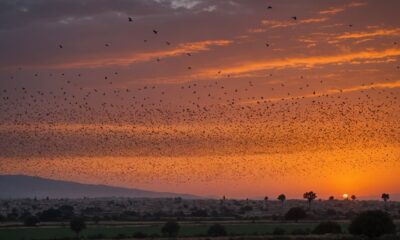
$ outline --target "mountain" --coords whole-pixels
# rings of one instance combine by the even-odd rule
[[[74,182],[49,179],[23,175],[0,175],[0,198],[43,198],[47,197],[52,198],[80,198],[87,197],[91,198],[114,197],[146,198],[169,198],[180,197],[188,199],[202,198],[194,195],[165,192],[158,192],[127,188],[102,185],[85,184]]]

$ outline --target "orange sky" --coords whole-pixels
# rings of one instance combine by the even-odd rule
[[[321,197],[340,196],[345,192],[359,196],[377,196],[382,192],[399,193],[400,151],[400,62],[400,24],[396,10],[400,8],[399,1],[274,1],[160,0],[105,3],[61,1],[55,4],[48,0],[39,2],[23,1],[17,4],[4,4],[0,17],[0,168],[0,174],[24,174],[91,183],[97,183],[164,191],[192,193],[205,196],[256,197],[267,195],[271,198],[283,192],[290,197],[300,198],[303,192],[313,190]]]

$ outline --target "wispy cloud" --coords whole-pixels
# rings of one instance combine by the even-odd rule
[[[334,15],[344,11],[349,8],[352,8],[359,7],[367,5],[365,2],[352,2],[354,3],[347,4],[341,7],[333,7],[326,10],[322,10],[318,13],[321,15]]]
[[[365,32],[347,33],[340,35],[336,36],[335,39],[349,39],[368,38],[372,37],[391,36],[399,36],[400,34],[400,28],[395,28],[393,29],[378,29],[374,31]]]
[[[262,20],[262,24],[267,26],[271,28],[283,28],[298,25],[303,24],[318,23],[327,21],[329,19],[326,17],[323,17],[319,18],[311,18],[299,20],[298,21],[292,20],[283,21],[271,20]]]
[[[231,40],[207,40],[203,41],[186,43],[179,44],[177,47],[167,50],[155,51],[151,52],[139,53],[131,55],[117,57],[96,59],[86,60],[80,60],[69,63],[65,63],[46,67],[59,68],[93,68],[111,66],[124,66],[132,64],[139,62],[144,62],[156,60],[158,58],[167,58],[176,57],[190,53],[195,53],[207,51],[211,50],[212,47],[217,47],[226,46],[231,44],[234,42]]]
[[[366,84],[359,85],[346,88],[338,89],[331,89],[324,91],[320,92],[317,94],[312,93],[294,96],[286,97],[280,97],[270,98],[262,100],[264,103],[264,101],[269,102],[275,102],[285,100],[303,99],[312,98],[317,98],[322,96],[326,96],[334,94],[347,93],[355,92],[374,89],[387,89],[400,88],[400,80],[390,82],[382,83],[374,83],[366,85]],[[242,101],[242,104],[253,104],[260,103],[260,100],[252,100],[248,101]]]
[[[318,65],[332,64],[347,63],[352,64],[352,61],[358,60],[358,62],[365,60],[365,61],[377,59],[387,58],[389,57],[400,56],[400,49],[387,49],[380,51],[365,51],[349,53],[334,55],[318,56],[308,57],[296,57],[274,60],[270,60],[251,62],[244,62],[236,66],[224,68],[207,70],[201,73],[196,76],[201,78],[208,77],[216,77],[216,72],[219,71],[223,72],[225,74],[240,74],[250,72],[260,71],[270,69],[292,68],[295,67],[312,67]]]

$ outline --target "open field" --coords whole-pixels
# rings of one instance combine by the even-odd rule
[[[288,235],[294,232],[292,231],[303,230],[308,233],[319,223],[309,221],[307,222],[274,222],[252,223],[221,223],[226,227],[229,236],[248,236],[271,235],[276,227],[283,228]],[[81,235],[86,238],[128,238],[139,232],[151,237],[161,237],[161,231],[162,223],[140,223],[135,225],[123,225],[119,226],[115,225],[89,225],[87,229],[83,231]],[[40,227],[24,227],[4,228],[0,229],[0,239],[14,240],[47,239],[62,239],[75,237],[75,234],[70,230],[68,226],[63,227],[57,226],[52,227],[48,226],[44,226]],[[211,223],[185,223],[180,223],[181,228],[179,233],[179,237],[199,237],[207,235],[207,231]],[[345,221],[340,223],[345,234],[349,223]],[[400,227],[399,221],[397,224]]]
[[[291,233],[294,230],[311,230],[319,223],[315,222],[302,222],[298,223],[244,223],[232,224],[232,223],[224,225],[227,230],[229,235],[266,235],[271,234],[276,227],[284,228],[287,233]],[[0,229],[0,239],[14,240],[29,239],[58,239],[70,237],[74,237],[76,235],[67,227],[34,227],[32,228],[10,228]],[[83,231],[82,235],[88,237],[93,237],[97,235],[107,238],[111,238],[121,236],[131,236],[138,231],[149,236],[160,236],[162,224],[150,224],[148,225],[124,226],[100,226],[90,225],[87,229]],[[211,224],[189,224],[181,223],[181,229],[179,235],[183,237],[206,236],[209,225]],[[342,223],[343,230],[347,228],[348,223]]]

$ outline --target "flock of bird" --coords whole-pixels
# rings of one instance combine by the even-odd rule
[[[115,84],[120,74],[117,70],[99,80],[99,87],[83,85],[84,73],[68,74],[61,72],[39,72],[31,75],[32,81],[41,78],[51,79],[59,84],[54,89],[24,86],[0,89],[0,157],[7,158],[30,159],[44,158],[59,159],[71,157],[82,158],[95,158],[99,156],[130,157],[138,160],[128,163],[121,171],[133,175],[140,167],[140,158],[153,158],[145,165],[152,171],[163,172],[162,176],[146,176],[148,180],[160,179],[190,181],[192,176],[207,181],[214,179],[224,167],[232,170],[232,177],[241,178],[253,173],[254,164],[259,164],[258,172],[271,171],[271,176],[280,176],[293,173],[308,175],[310,170],[315,170],[330,164],[328,159],[314,160],[312,165],[303,165],[303,160],[312,158],[312,153],[328,152],[334,150],[341,151],[343,155],[335,159],[336,165],[348,161],[344,156],[350,156],[354,149],[364,149],[357,159],[349,164],[355,167],[368,165],[384,159],[373,159],[376,149],[386,149],[387,159],[392,159],[392,163],[399,160],[399,152],[390,146],[398,146],[400,137],[399,124],[399,93],[397,89],[375,88],[375,83],[367,83],[364,90],[352,92],[339,91],[326,91],[330,87],[322,80],[315,81],[300,75],[299,85],[294,86],[283,81],[273,85],[261,85],[252,81],[241,82],[234,86],[225,80],[190,82],[167,87],[155,84],[122,89]],[[182,158],[181,163],[157,161],[157,158]],[[10,80],[21,76],[28,77],[23,68],[19,68]],[[212,159],[203,163],[195,163],[191,158]],[[178,174],[190,168],[189,175],[182,179]],[[292,161],[284,160],[283,155],[297,155]],[[68,47],[61,43],[57,46],[62,52]],[[160,32],[153,28],[152,33],[159,36]],[[214,169],[203,166],[207,171],[198,166],[209,165]],[[268,160],[272,155],[277,163]],[[105,43],[103,47],[110,47],[111,43]],[[254,162],[252,156],[256,156],[258,163]],[[135,22],[130,16],[127,22]],[[166,45],[171,45],[171,41],[164,41]],[[297,21],[297,17],[293,15],[292,20]],[[186,56],[193,57],[189,51]]]

